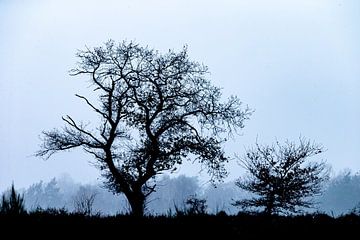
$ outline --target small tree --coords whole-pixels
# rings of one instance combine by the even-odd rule
[[[5,192],[2,196],[1,206],[0,211],[3,214],[14,215],[18,215],[26,213],[25,207],[24,204],[24,197],[17,193],[15,189],[14,184],[12,184],[10,191],[7,195]]]
[[[84,188],[86,187],[81,186],[77,193],[74,197],[73,200],[75,212],[89,216],[93,214],[93,206],[97,193],[89,188]]]
[[[146,199],[155,189],[154,177],[165,171],[172,171],[191,155],[207,168],[209,174],[215,179],[222,179],[227,174],[224,164],[227,160],[221,145],[226,139],[224,134],[235,132],[243,127],[251,112],[248,108],[242,108],[240,100],[234,96],[222,103],[220,88],[214,86],[206,79],[207,67],[189,59],[186,48],[178,53],[169,50],[165,55],[131,42],[116,45],[110,40],[105,46],[78,52],[78,56],[80,60],[78,66],[72,71],[72,75],[85,75],[89,77],[94,90],[98,95],[99,104],[92,103],[87,96],[75,95],[100,117],[100,122],[97,127],[92,128],[76,121],[69,116],[63,118],[66,124],[64,129],[44,132],[43,144],[37,154],[46,158],[57,152],[80,147],[95,157],[96,163],[106,180],[106,185],[116,193],[124,193],[128,200],[133,214],[143,216]]]
[[[185,203],[186,205],[186,213],[189,215],[202,215],[206,214],[207,207],[206,200],[207,199],[200,198],[195,195],[193,195],[188,198]]]
[[[285,213],[289,212],[294,213],[298,212],[300,208],[310,208],[313,204],[311,197],[321,192],[321,183],[328,178],[328,172],[324,162],[313,162],[305,164],[306,160],[310,157],[321,153],[323,150],[322,146],[301,138],[298,146],[293,142],[286,141],[283,145],[277,144],[269,146],[261,146],[257,143],[255,148],[247,150],[246,154],[243,158],[239,158],[241,164],[246,170],[248,174],[245,178],[240,178],[236,181],[236,185],[241,188],[254,194],[254,198],[236,201],[233,205],[245,208],[263,208],[265,213],[269,215],[276,213]]]

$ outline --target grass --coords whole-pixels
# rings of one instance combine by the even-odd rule
[[[227,216],[226,214],[210,215],[203,214],[199,215],[157,216],[147,216],[142,218],[138,218],[127,215],[122,215],[103,217],[99,215],[93,216],[87,216],[79,214],[69,213],[64,210],[51,209],[46,211],[41,210],[19,215],[0,215],[0,224],[2,232],[12,229],[24,229],[23,233],[34,234],[45,233],[47,230],[56,236],[78,233],[81,237],[98,235],[103,237],[112,235],[133,237],[134,239],[141,238],[164,238],[168,239],[177,238],[186,239],[190,238],[207,237],[213,239],[256,239],[265,237],[270,238],[276,237],[277,239],[298,238],[308,238],[316,236],[322,237],[342,234],[342,237],[356,233],[360,230],[360,216],[353,214],[344,215],[338,218],[334,218],[324,214],[313,214],[293,216],[271,216],[257,215],[241,213],[235,216]]]

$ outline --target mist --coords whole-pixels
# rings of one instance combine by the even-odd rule
[[[146,215],[165,215],[169,216],[178,214],[188,208],[186,201],[191,198],[204,199],[206,207],[206,213],[211,214],[215,214],[224,213],[230,215],[235,215],[244,210],[233,205],[236,200],[243,199],[249,197],[249,193],[235,186],[234,181],[214,185],[207,183],[203,183],[196,177],[190,177],[183,175],[172,177],[165,175],[157,180],[158,189],[148,199],[146,205]],[[19,190],[24,198],[26,210],[30,212],[53,209],[62,209],[69,212],[79,212],[77,205],[80,196],[87,198],[94,194],[94,200],[91,205],[91,212],[88,214],[106,216],[111,216],[129,213],[129,205],[126,199],[122,194],[118,195],[114,194],[104,187],[101,183],[85,184],[80,183],[73,180],[70,175],[62,175],[49,181],[42,181],[35,183],[28,187]],[[360,175],[347,170],[333,176],[328,182],[323,184],[323,191],[321,195],[314,197],[315,205],[309,209],[303,209],[301,213],[321,213],[336,217],[347,214],[360,211]],[[9,190],[5,190],[2,194],[6,195]]]

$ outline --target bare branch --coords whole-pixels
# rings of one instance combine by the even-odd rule
[[[86,97],[76,94],[74,95],[79,98],[84,100],[93,110],[101,115],[106,119],[109,121],[112,121],[112,119],[105,113],[101,111],[92,104],[91,103]]]
[[[68,115],[67,114],[67,118],[62,117],[63,121],[64,121],[69,124],[69,125],[77,130],[82,133],[88,136],[100,145],[101,146],[96,146],[92,144],[88,143],[85,144],[87,144],[91,147],[100,147],[104,144],[99,140],[92,134],[76,124],[74,120]]]

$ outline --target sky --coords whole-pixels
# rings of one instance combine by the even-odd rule
[[[179,50],[187,44],[190,58],[203,63],[209,67],[211,81],[222,89],[224,98],[235,94],[247,105],[255,111],[239,136],[229,141],[224,147],[229,156],[242,155],[245,149],[256,142],[270,144],[275,141],[296,140],[301,136],[322,144],[326,150],[320,157],[332,166],[334,173],[348,168],[357,173],[360,168],[360,1],[354,0],[186,0],[123,0],[79,1],[61,0],[0,0],[0,191],[6,189],[13,181],[17,187],[25,187],[42,179],[47,180],[68,172],[76,181],[93,182],[101,179],[98,170],[91,165],[92,157],[79,150],[57,154],[47,161],[33,156],[39,148],[41,131],[64,126],[61,117],[68,114],[79,120],[90,122],[96,118],[73,94],[85,94],[90,90],[86,79],[69,76],[69,71],[77,62],[75,55],[78,49],[98,46],[110,39],[117,41],[132,40],[160,51]],[[206,182],[207,174],[198,172],[199,167],[186,163],[176,174],[185,174],[198,176]],[[230,180],[242,175],[243,171],[233,159],[228,166]]]

